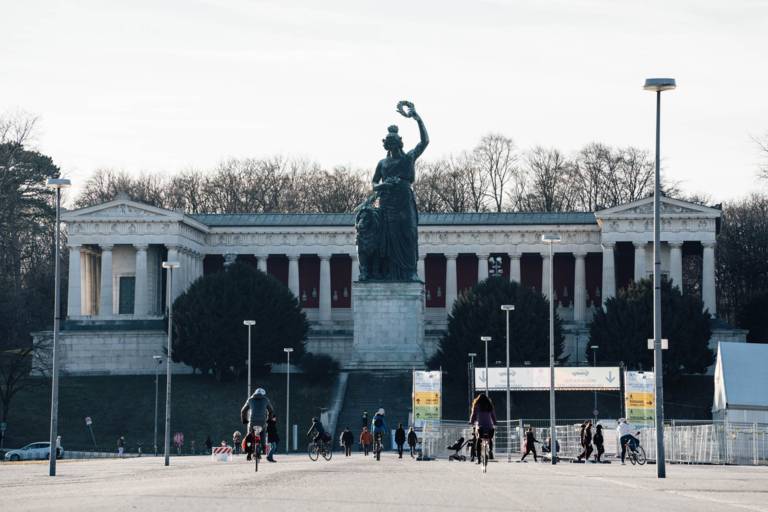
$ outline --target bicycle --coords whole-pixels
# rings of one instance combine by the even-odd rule
[[[382,434],[379,432],[377,432],[374,437],[375,441],[374,442],[374,451],[375,457],[377,461],[380,461],[380,459],[382,448]]]
[[[626,452],[626,456],[630,461],[632,465],[645,465],[647,461],[645,452],[643,448],[639,443],[639,441],[634,442],[630,441],[625,442]]]
[[[261,456],[261,437],[262,427],[258,426],[253,426],[253,439],[252,444],[253,448],[253,452],[251,456],[254,462],[255,472],[258,472],[258,469]]]
[[[326,461],[330,461],[332,457],[332,448],[330,447],[328,442],[322,439],[318,439],[317,441],[309,441],[307,450],[310,460],[317,461],[321,455]]]
[[[480,440],[480,446],[479,457],[481,462],[482,468],[482,472],[486,474],[490,455],[490,445],[491,435],[489,431],[484,429],[478,429],[478,436]]]

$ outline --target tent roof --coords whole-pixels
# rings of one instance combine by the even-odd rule
[[[726,408],[768,409],[768,344],[738,343],[719,342],[715,384],[716,386],[715,395],[722,393]]]

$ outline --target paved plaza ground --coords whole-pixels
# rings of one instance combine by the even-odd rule
[[[357,454],[347,459],[335,452],[332,462],[312,462],[304,455],[281,456],[278,464],[264,464],[257,475],[242,457],[231,463],[213,463],[203,456],[172,459],[170,468],[163,467],[162,458],[116,459],[60,462],[56,478],[47,477],[47,463],[5,463],[0,466],[0,496],[3,511],[34,510],[146,510],[179,511],[243,510],[296,511],[320,510],[347,511],[397,510],[420,511],[454,510],[575,511],[723,511],[735,510],[768,511],[768,467],[668,466],[668,479],[659,481],[655,476],[655,466],[561,464],[555,467],[545,464],[496,462],[484,476],[477,465],[443,461],[420,462],[385,454],[380,463]]]

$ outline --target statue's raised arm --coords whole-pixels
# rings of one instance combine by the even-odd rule
[[[418,125],[420,136],[420,141],[410,153],[412,154],[414,160],[420,156],[429,144],[429,138],[423,121],[420,116],[416,111],[413,103],[408,101],[403,100],[398,103],[396,111],[405,117],[414,119]]]

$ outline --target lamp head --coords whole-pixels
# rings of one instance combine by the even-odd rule
[[[162,268],[169,269],[176,269],[180,267],[180,263],[177,261],[166,261],[162,262]]]
[[[255,325],[255,320],[244,320],[242,325],[251,326]]]
[[[158,355],[153,355],[153,359],[158,362],[158,363],[162,361],[162,356]]]
[[[482,336],[480,337],[481,341],[486,342],[490,342],[492,339],[492,337],[488,336]]]
[[[513,311],[515,310],[515,306],[513,305],[501,305],[501,310],[506,311]]]
[[[548,243],[552,243],[561,242],[562,239],[560,235],[556,233],[544,233],[541,238],[542,242]]]
[[[69,179],[59,178],[48,178],[46,181],[46,186],[50,188],[59,189],[67,188],[71,186],[71,182]]]
[[[290,353],[294,351],[294,349],[289,347],[287,347],[283,349],[285,353]]]
[[[476,357],[477,355],[477,353],[471,352],[473,353],[468,353],[468,356],[471,357]]]
[[[644,90],[655,92],[659,92],[668,90],[672,90],[676,88],[676,83],[675,79],[671,78],[650,78],[646,80],[644,86]]]
[[[597,345],[592,345],[589,347],[593,350],[596,350],[600,347]]]

